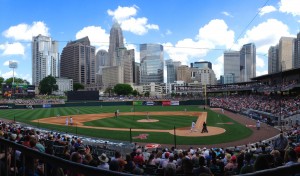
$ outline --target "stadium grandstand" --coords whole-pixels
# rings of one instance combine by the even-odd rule
[[[199,147],[179,148],[162,146],[154,150],[148,150],[143,146],[133,144],[125,151],[120,145],[118,149],[115,144],[105,142],[100,146],[84,140],[85,137],[64,133],[38,129],[28,125],[5,120],[0,120],[0,161],[1,175],[55,175],[59,176],[122,175],[210,175],[218,176],[235,175],[300,175],[300,170],[300,140],[299,136],[300,130],[299,122],[300,104],[299,84],[300,70],[296,69],[270,75],[253,78],[253,82],[211,86],[207,86],[208,101],[211,108],[219,108],[266,123],[279,129],[279,135],[268,141],[258,141],[253,144],[246,144],[242,146],[234,146],[226,148],[218,147]],[[23,105],[64,104],[65,100],[38,96],[33,99],[2,99],[1,103],[8,104],[12,103]],[[110,97],[105,101],[123,101],[125,98]],[[126,97],[125,100],[140,100],[145,98]],[[155,97],[148,97],[145,99],[155,99]],[[179,97],[169,99],[181,99]]]

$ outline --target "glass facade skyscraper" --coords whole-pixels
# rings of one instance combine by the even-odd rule
[[[279,58],[278,53],[279,55],[278,45],[274,46],[271,46],[268,51],[268,74],[270,74],[274,73],[279,72]]]
[[[224,84],[234,83],[239,82],[240,78],[240,52],[238,51],[228,51],[224,52]]]
[[[204,62],[197,62],[191,63],[191,68],[197,68],[202,69],[207,68],[212,69],[212,63],[207,61],[202,61]]]
[[[152,82],[157,83],[163,83],[164,81],[164,70],[163,72],[164,66],[164,59],[163,46],[159,44],[140,44],[140,64],[141,62],[140,71],[140,83],[143,84],[148,84]]]
[[[181,64],[181,62],[179,61],[175,61],[175,62],[171,59],[167,60],[166,60],[167,76],[167,83],[174,83],[177,79],[177,69]]]
[[[250,79],[256,77],[256,48],[254,44],[255,43],[244,44],[240,52],[240,82],[247,82],[252,80]]]

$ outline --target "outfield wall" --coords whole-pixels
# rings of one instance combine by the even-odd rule
[[[183,106],[190,105],[202,105],[209,104],[209,99],[205,104],[205,100],[189,100],[183,101],[167,100],[163,100],[161,101],[123,101],[111,102],[91,101],[83,101],[71,102],[67,102],[64,104],[53,104],[33,105],[27,105],[7,104],[0,104],[0,108],[3,109],[22,109],[41,108],[47,108],[64,107],[68,107],[89,106],[174,106],[185,105]]]

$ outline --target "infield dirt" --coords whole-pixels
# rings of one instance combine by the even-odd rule
[[[220,134],[225,132],[225,129],[211,126],[207,126],[208,133],[201,133],[202,127],[203,122],[206,121],[207,116],[207,112],[191,112],[169,111],[167,112],[149,112],[150,119],[143,119],[136,122],[143,123],[154,123],[159,121],[154,116],[174,115],[193,116],[198,116],[195,128],[193,132],[190,131],[191,127],[176,128],[176,135],[180,136],[193,137],[204,136],[208,136]],[[83,125],[84,122],[102,119],[107,118],[114,118],[115,113],[103,113],[101,114],[90,114],[72,115],[73,125],[77,125],[77,127],[84,128],[88,128],[108,130],[123,131],[128,131],[128,128],[115,128],[103,127],[87,126]],[[48,124],[62,125],[66,125],[66,118],[68,118],[71,116],[61,116],[59,117],[52,117],[35,120],[32,122],[36,122]],[[168,130],[148,129],[132,129],[132,131],[153,132],[166,132],[172,134],[174,133],[174,130]],[[133,115],[131,116],[143,115],[147,116],[145,112],[124,112],[119,115]]]

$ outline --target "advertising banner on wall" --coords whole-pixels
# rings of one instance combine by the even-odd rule
[[[51,104],[43,104],[43,108],[51,108]]]
[[[148,106],[152,106],[156,104],[152,101],[147,101],[146,104]]]
[[[174,106],[175,105],[179,105],[179,101],[171,101],[171,105]]]
[[[12,107],[12,106],[5,104],[0,104],[0,109],[11,109]]]
[[[133,104],[134,106],[139,105],[137,106],[143,105],[143,101],[133,101]]]
[[[162,105],[165,106],[170,106],[171,104],[171,102],[169,101],[162,101]]]

